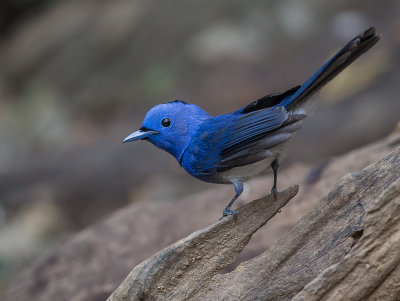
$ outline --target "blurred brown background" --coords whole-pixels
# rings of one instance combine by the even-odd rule
[[[319,103],[317,112],[294,141],[283,168],[296,161],[316,162],[375,140],[389,133],[400,118],[400,4],[399,0],[369,1],[317,1],[313,0],[271,1],[226,0],[222,1],[86,0],[3,0],[0,7],[0,293],[10,279],[24,264],[33,260],[42,252],[86,226],[94,223],[114,210],[132,202],[142,201],[173,200],[212,186],[187,176],[171,156],[144,142],[121,145],[121,139],[139,127],[146,111],[156,104],[175,99],[182,99],[199,105],[215,115],[235,110],[264,95],[290,88],[304,81],[336,51],[355,35],[372,25],[383,35],[383,40],[318,94]]]

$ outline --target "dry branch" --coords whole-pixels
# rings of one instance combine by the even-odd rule
[[[365,218],[363,235],[347,256],[336,265],[331,266],[305,287],[294,299],[295,301],[334,300],[400,300],[400,182],[398,178],[389,189],[375,201]]]
[[[251,203],[240,210],[238,221],[229,218],[195,233],[163,250],[136,267],[114,293],[110,296],[109,300],[244,300],[289,300],[327,268],[331,269],[311,283],[297,298],[301,300],[311,300],[307,294],[313,294],[315,301],[325,297],[319,291],[329,289],[327,293],[334,294],[336,290],[343,292],[337,285],[342,284],[340,274],[349,275],[348,289],[357,284],[358,271],[351,270],[346,262],[351,254],[352,245],[359,239],[365,219],[366,235],[360,239],[353,252],[368,253],[366,247],[381,255],[370,262],[382,261],[390,250],[398,248],[400,229],[395,218],[380,219],[381,215],[386,216],[381,211],[392,210],[391,216],[395,216],[398,209],[400,174],[400,147],[390,154],[356,174],[350,174],[344,177],[327,196],[317,203],[313,210],[308,214],[284,237],[270,249],[259,256],[243,263],[230,273],[220,274],[220,270],[234,260],[254,232],[279,210],[296,192],[296,187],[282,192],[277,203],[273,203],[269,197]],[[359,287],[367,292],[373,292],[372,283],[375,287],[384,282],[389,274],[400,282],[398,270],[399,257],[395,252],[391,252],[393,258],[378,266],[385,270],[379,275],[380,282],[363,282]],[[371,223],[381,235],[381,239],[389,239],[380,246],[380,250],[373,246],[374,236],[371,236]],[[355,255],[352,262],[354,267],[365,266],[365,262]],[[334,280],[330,280],[331,288],[325,284],[327,277],[331,277],[334,270],[339,276]],[[393,288],[398,294],[398,286]]]
[[[276,202],[272,195],[252,202],[238,210],[237,219],[231,216],[195,233],[163,250],[136,267],[125,281],[126,285],[120,286],[109,300],[123,300],[128,296],[128,300],[133,300],[159,297],[168,298],[178,298],[178,296],[193,296],[204,290],[204,285],[220,270],[235,260],[236,257],[247,244],[253,234],[271,218],[291,199],[295,196],[298,190],[298,185],[279,193]]]
[[[246,247],[238,256],[238,261],[248,260],[256,255],[263,254],[258,257],[244,263],[231,273],[210,277],[208,282],[197,281],[196,286],[208,285],[213,291],[206,292],[203,298],[200,293],[192,299],[216,300],[222,299],[225,293],[228,299],[255,299],[258,295],[262,299],[289,299],[299,292],[327,266],[341,261],[357,238],[348,238],[347,233],[359,228],[348,223],[343,216],[338,224],[338,233],[346,224],[350,227],[345,234],[343,243],[337,238],[338,247],[320,260],[316,259],[330,249],[324,245],[330,239],[323,239],[319,242],[316,236],[321,237],[333,224],[334,218],[340,219],[341,206],[346,204],[346,199],[342,202],[333,202],[331,208],[325,211],[323,207],[327,201],[318,202],[323,196],[328,194],[343,175],[351,171],[357,172],[397,149],[400,143],[400,129],[392,135],[375,143],[314,165],[297,164],[280,172],[279,187],[288,187],[296,183],[300,183],[300,190],[293,200],[288,203],[276,217],[269,221],[267,227],[262,227],[255,233]],[[219,186],[213,189],[172,202],[137,202],[114,213],[107,219],[78,233],[59,246],[43,254],[19,274],[8,288],[4,297],[4,301],[27,300],[51,301],[56,300],[105,300],[118,286],[133,268],[148,257],[183,237],[216,221],[222,208],[232,193],[231,187]],[[376,178],[383,176],[381,183],[388,182],[382,187],[373,182],[365,183],[367,191],[360,190],[361,203],[367,211],[373,199],[378,199],[381,191],[387,190],[389,183],[396,181],[398,173],[395,161],[381,168],[375,170]],[[309,236],[307,231],[302,232],[305,238],[296,239],[296,235],[308,227],[304,218],[288,236],[288,231],[294,227],[299,219],[312,209],[317,203],[314,214],[322,219]],[[257,199],[269,190],[268,183],[272,183],[271,175],[251,182],[249,199]],[[361,178],[372,178],[370,166],[366,174],[360,173],[346,177],[348,184],[344,185],[344,192],[355,185],[362,185]],[[400,282],[392,282],[399,277],[394,276],[381,284],[382,288],[393,287]],[[303,258],[305,261],[308,250],[314,251],[319,250],[310,262],[295,262]],[[355,201],[356,194],[349,198],[349,209]],[[164,295],[159,294],[153,299],[163,299]],[[310,244],[314,237],[314,250]],[[353,217],[358,222],[359,213]],[[397,267],[390,275],[398,273]],[[330,254],[338,256],[329,259]],[[321,225],[327,229],[317,229]],[[277,238],[283,238],[276,244]],[[126,299],[132,298],[126,293]],[[341,193],[346,198],[348,193]],[[307,246],[302,247],[303,240]],[[372,168],[378,167],[376,162]],[[269,258],[276,260],[268,262]]]

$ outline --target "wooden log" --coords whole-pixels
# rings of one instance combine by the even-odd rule
[[[366,214],[363,231],[358,234],[362,236],[350,252],[339,263],[328,268],[304,288],[294,299],[295,301],[334,300],[400,300],[400,182],[398,178],[385,192],[374,201],[371,208]]]
[[[211,279],[223,268],[232,262],[245,246],[253,234],[271,218],[291,199],[297,194],[298,186],[294,186],[278,194],[276,202],[272,195],[252,202],[238,210],[237,217],[229,216],[206,228],[196,232],[161,251],[139,265],[132,271],[124,282],[114,293],[109,300],[138,300],[159,298],[164,299],[183,299],[197,295],[203,291]]]
[[[221,210],[232,193],[232,187],[217,186],[213,189],[173,202],[138,202],[113,213],[109,218],[78,233],[59,246],[46,252],[31,264],[27,265],[7,289],[3,297],[4,301],[26,300],[105,300],[118,286],[134,267],[153,254],[185,236],[214,222],[218,219]],[[329,258],[329,254],[322,255],[330,249],[324,246],[324,239],[314,241],[319,251],[310,262],[296,262],[307,249],[302,247],[302,243],[310,245],[307,241],[318,234],[303,232],[303,239],[290,241],[291,237],[300,236],[304,218],[298,225],[299,216],[303,216],[315,206],[313,213],[318,214],[318,209],[323,211],[325,204],[318,201],[329,193],[342,176],[351,171],[356,172],[395,151],[400,143],[400,131],[398,130],[390,136],[375,143],[312,166],[297,164],[280,172],[279,188],[292,186],[295,182],[301,185],[297,196],[285,206],[281,212],[255,233],[246,247],[238,256],[239,262],[255,256],[259,256],[242,264],[230,273],[224,274],[228,269],[219,270],[209,282],[211,291],[204,295],[203,299],[218,300],[224,293],[230,299],[255,299],[272,299],[272,295],[283,300],[290,299],[332,262],[339,262],[357,239],[357,230],[348,238],[345,234],[343,243],[336,239],[338,249],[348,247],[336,258]],[[272,177],[268,176],[251,182],[249,198],[256,199],[263,195],[272,181]],[[372,184],[370,197],[367,191],[360,190],[360,196],[368,195],[360,200],[364,211],[372,199],[379,197],[379,190],[386,190],[387,186],[379,187]],[[326,221],[322,219],[313,231],[326,231],[318,228],[332,223],[333,216],[340,220],[338,212],[343,204],[336,201],[335,206],[328,211]],[[350,187],[363,184],[355,179],[351,180],[354,176],[365,177],[362,173],[354,173],[346,178],[349,182]],[[393,162],[387,166],[387,173],[393,173],[393,180],[389,175],[382,180],[394,181],[397,176]],[[351,227],[359,229],[348,223],[342,218],[338,225],[338,231],[348,224],[347,234],[351,232]],[[282,249],[280,256],[283,262],[282,268],[278,265],[279,261],[263,262],[279,254]],[[272,286],[274,276],[284,283],[280,289],[279,282]],[[249,279],[240,278],[240,270],[246,271]],[[289,286],[294,283],[294,289],[286,291],[285,282]],[[354,195],[348,200],[352,205],[356,196]],[[200,286],[208,284],[200,281],[194,285]],[[320,263],[326,258],[331,260],[325,264]],[[281,272],[283,268],[289,269],[287,273]],[[285,235],[296,225],[291,234]],[[357,225],[358,214],[354,216]],[[200,293],[195,299],[202,299]],[[157,295],[160,300],[165,296]],[[252,290],[260,294],[251,294]],[[277,238],[282,239],[276,244]],[[297,276],[300,272],[303,278]],[[221,284],[215,283],[221,279]],[[232,270],[231,264],[228,270]]]
[[[398,202],[400,177],[400,147],[388,155],[357,173],[347,175],[338,183],[328,195],[319,201],[311,212],[302,218],[294,228],[271,248],[259,256],[241,264],[233,272],[221,274],[221,270],[234,259],[257,228],[271,217],[263,212],[265,218],[260,220],[261,203],[266,209],[276,205],[271,213],[276,213],[285,199],[294,196],[295,187],[281,193],[277,204],[271,204],[271,198],[254,201],[240,210],[238,221],[229,218],[195,233],[163,250],[136,267],[114,293],[110,296],[109,300],[244,300],[288,300],[293,297],[324,270],[335,264],[341,265],[362,232],[367,212],[379,212],[376,201],[383,195],[381,205],[391,203],[388,199]],[[400,228],[396,226],[396,219],[384,219],[379,223],[383,238],[390,237],[378,253],[382,256],[389,250],[396,250],[400,233]],[[397,270],[398,256],[393,255],[393,260],[384,266]],[[356,255],[352,265],[357,266],[364,264]],[[316,281],[311,288],[319,285],[324,289],[322,282],[325,278],[321,276],[322,280]],[[376,213],[365,223],[370,226],[371,220],[378,220]],[[396,215],[396,204],[388,205],[387,210],[393,210]],[[384,273],[380,276],[382,281],[373,283],[375,287],[385,280]],[[300,294],[298,300],[310,300]],[[373,291],[368,285],[364,284],[364,288]],[[375,260],[383,260],[378,256]]]

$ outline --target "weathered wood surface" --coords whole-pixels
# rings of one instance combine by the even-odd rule
[[[354,247],[339,263],[328,268],[304,288],[293,300],[298,301],[335,300],[400,300],[400,182],[397,178],[390,188],[375,201],[365,217],[364,226],[361,237]]]
[[[232,262],[257,228],[268,220],[283,204],[284,199],[294,195],[294,188],[280,193],[278,206],[272,210],[271,198],[254,201],[240,210],[238,221],[228,218],[193,234],[159,252],[136,267],[114,293],[110,296],[109,301],[127,300],[288,300],[293,297],[324,270],[336,264],[337,283],[331,280],[333,295],[336,285],[344,285],[348,293],[359,297],[351,287],[359,283],[359,291],[363,291],[365,296],[374,290],[369,286],[379,286],[393,270],[397,271],[399,262],[398,248],[400,233],[400,228],[396,227],[399,218],[391,218],[398,212],[400,193],[400,148],[397,149],[358,173],[348,174],[334,187],[328,195],[319,201],[311,212],[302,218],[294,228],[271,248],[259,256],[243,263],[230,273],[219,273],[223,268]],[[357,247],[354,251],[374,257],[370,261],[378,264],[371,267],[384,269],[369,278],[373,281],[358,283],[358,271],[353,271],[345,261],[350,260],[348,255],[354,243]],[[313,283],[301,294],[296,298],[300,300],[310,300],[308,294],[314,295],[317,301],[324,296],[312,291],[317,287],[326,291],[325,278],[333,275],[329,270]],[[360,256],[355,255],[350,265],[362,272],[369,267]],[[347,270],[349,283],[342,284],[340,277]],[[382,244],[373,245],[376,234],[381,233]],[[386,210],[391,210],[391,215],[379,220]],[[357,242],[365,226],[367,235]],[[400,293],[398,284],[393,289]],[[336,290],[346,295],[338,286]],[[375,226],[377,233],[371,235]],[[391,257],[387,258],[387,252],[392,253]]]
[[[236,257],[246,245],[253,234],[280,210],[289,200],[295,196],[298,190],[298,186],[294,186],[278,194],[277,200],[271,195],[248,204],[239,210],[236,218],[230,216],[204,229],[194,233],[182,240],[163,250],[136,267],[123,284],[110,299],[115,300],[122,300],[126,298],[134,300],[161,298],[170,299],[182,299],[192,297],[199,293],[201,294],[208,284],[207,280],[211,279],[223,268],[234,261]]]
[[[221,210],[232,195],[232,186],[213,186],[210,190],[173,202],[138,202],[114,213],[107,219],[79,233],[56,248],[45,253],[37,260],[25,268],[14,280],[4,295],[4,301],[27,300],[78,300],[105,300],[117,288],[132,269],[153,254],[180,239],[218,220]],[[272,219],[255,233],[245,248],[237,257],[239,262],[261,254],[272,246],[287,233],[298,222],[299,218],[309,212],[318,201],[331,190],[344,174],[351,172],[357,172],[395,150],[400,144],[400,127],[395,133],[385,139],[343,155],[325,161],[315,165],[297,164],[280,172],[279,188],[290,187],[296,183],[300,185],[300,189],[296,196]],[[272,182],[272,177],[268,176],[250,182],[247,200],[258,199],[268,191]],[[246,262],[226,277],[238,277],[236,272],[242,269],[251,272]],[[223,288],[220,293],[229,293],[230,286]],[[262,273],[262,269],[254,271],[254,274]],[[242,284],[248,284],[249,279]],[[276,246],[269,251],[273,252]]]

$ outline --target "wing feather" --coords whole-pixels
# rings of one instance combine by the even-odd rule
[[[265,148],[254,150],[252,159],[246,149],[246,146],[268,135],[268,133],[281,127],[288,118],[288,113],[284,107],[280,106],[267,108],[243,114],[227,114],[211,118],[202,124],[199,129],[197,135],[193,138],[189,148],[195,153],[194,162],[192,169],[200,176],[205,176],[216,173],[221,168],[225,169],[234,167],[235,164],[242,165],[250,164],[249,162],[255,162],[270,154]],[[241,148],[244,151],[243,156],[237,155],[228,160],[226,155],[231,155]]]

